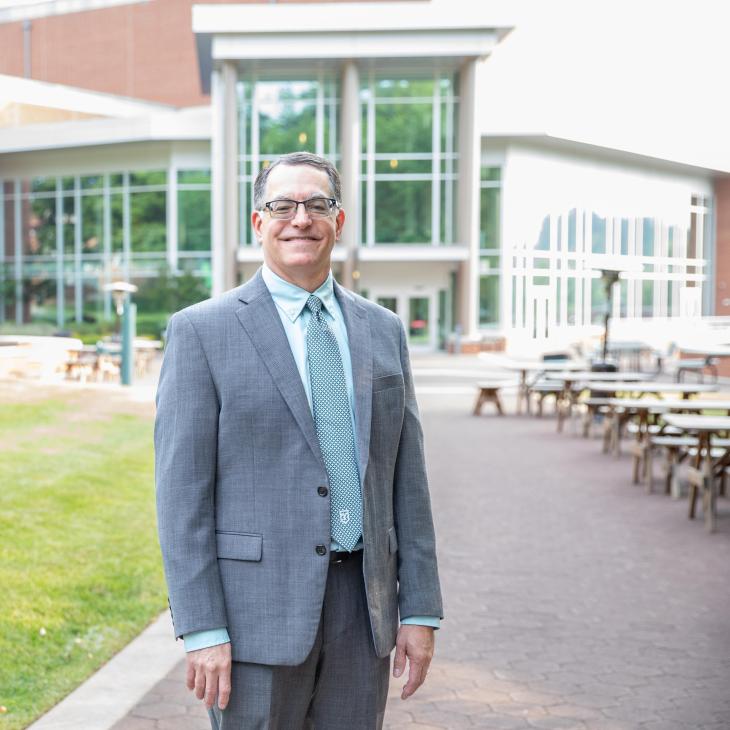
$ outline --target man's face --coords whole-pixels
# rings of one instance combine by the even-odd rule
[[[262,245],[265,262],[275,273],[285,279],[296,283],[304,279],[325,278],[330,266],[331,251],[340,234],[345,218],[343,210],[334,209],[326,218],[311,218],[304,206],[299,205],[294,218],[286,220],[272,218],[268,210],[254,211],[252,215],[253,228]],[[267,181],[265,202],[284,198],[297,201],[304,201],[313,197],[333,198],[333,193],[326,171],[307,165],[288,166],[280,165],[272,170]]]

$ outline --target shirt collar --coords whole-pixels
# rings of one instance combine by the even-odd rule
[[[292,322],[296,321],[305,306],[310,294],[307,290],[283,279],[275,273],[264,263],[262,267],[262,278],[275,303]],[[334,317],[335,310],[334,305],[334,292],[332,271],[330,271],[325,281],[313,294],[319,298],[330,315]]]

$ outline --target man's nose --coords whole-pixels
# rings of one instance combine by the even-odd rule
[[[311,218],[303,202],[298,202],[296,210],[294,217],[291,222],[295,225],[300,226],[305,226],[311,224]]]

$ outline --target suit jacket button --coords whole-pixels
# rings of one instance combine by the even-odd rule
[[[327,554],[327,549],[325,545],[317,545],[315,549],[317,554],[321,556],[323,556]]]
[[[326,497],[328,493],[328,491],[327,487],[323,486],[319,486],[317,489],[317,493],[322,497]]]

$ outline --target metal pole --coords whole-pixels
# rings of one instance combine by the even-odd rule
[[[126,294],[125,297],[122,318],[122,339],[121,362],[121,379],[122,385],[132,385],[134,369],[134,342],[136,327],[136,304],[132,303],[130,294]]]

